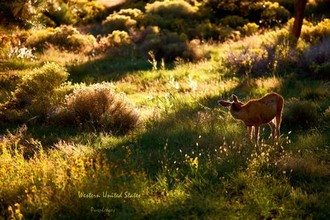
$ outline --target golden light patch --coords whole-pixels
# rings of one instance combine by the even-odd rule
[[[257,82],[255,82],[258,88],[262,88],[267,90],[270,91],[274,89],[279,88],[282,84],[283,83],[281,79],[275,77],[271,77],[269,78],[260,78],[255,81]]]

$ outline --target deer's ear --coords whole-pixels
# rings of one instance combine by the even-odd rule
[[[224,107],[229,107],[233,102],[222,100],[220,100],[218,101],[219,105],[220,105]]]
[[[238,97],[237,96],[233,94],[232,97],[233,101],[237,103],[238,101],[239,103]]]

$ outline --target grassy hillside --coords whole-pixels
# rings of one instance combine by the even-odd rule
[[[209,11],[217,1],[178,1],[150,2],[132,1],[115,8],[103,8],[92,0],[84,17],[50,11],[48,23],[27,28],[22,19],[13,24],[2,24],[0,40],[0,219],[273,219],[329,219],[330,211],[330,86],[329,81],[330,59],[330,21],[320,7],[325,1],[310,3],[306,14],[317,13],[314,17],[306,17],[297,49],[289,46],[289,32],[293,22],[291,18],[292,4],[288,1],[269,1],[263,8],[276,10],[276,16],[284,16],[285,20],[275,22],[260,11],[259,5],[249,5],[251,13],[245,14],[236,7],[228,8],[219,4],[216,11]],[[243,102],[259,97],[271,91],[279,92],[285,99],[281,136],[277,144],[271,144],[269,127],[262,127],[260,145],[256,146],[249,140],[243,123],[233,119],[227,109],[218,106],[217,99],[228,99],[235,93]],[[256,24],[252,12],[259,13],[267,24]],[[40,13],[35,19],[44,22],[46,14]],[[65,1],[57,1],[64,10]],[[198,23],[203,24],[198,28],[191,28]],[[186,29],[179,29],[183,21]],[[74,7],[73,3],[65,6]]]

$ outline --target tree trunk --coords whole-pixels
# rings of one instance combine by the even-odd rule
[[[295,16],[294,23],[292,31],[293,41],[293,45],[295,46],[300,36],[303,22],[304,14],[304,13],[308,0],[296,0],[295,9]]]

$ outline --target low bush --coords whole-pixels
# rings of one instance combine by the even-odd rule
[[[245,45],[243,49],[236,50],[232,50],[227,53],[225,61],[226,65],[235,72],[241,74],[258,76],[259,75],[264,75],[277,73],[284,74],[294,69],[301,63],[302,59],[302,52],[299,48],[297,49],[290,47],[289,38],[289,32],[285,29],[281,29],[281,30],[268,33],[256,39],[252,37],[242,41],[246,41]]]
[[[34,30],[27,39],[25,43],[28,47],[32,48],[36,48],[37,50],[41,50],[45,48],[46,47],[46,43],[50,41],[49,40],[55,33],[55,29],[53,28],[45,28],[47,29]]]
[[[252,35],[256,33],[257,33],[259,27],[260,26],[255,23],[248,23],[244,25],[240,30],[240,31],[242,34],[247,36]]]
[[[103,32],[106,33],[111,33],[116,30],[122,31],[126,31],[127,32],[132,28],[136,27],[137,23],[137,21],[131,18],[132,17],[115,13],[110,15],[102,22],[103,26]]]
[[[88,23],[101,22],[106,13],[106,9],[104,5],[103,5],[97,1],[89,1],[85,2],[81,1],[82,2],[76,2],[79,4],[78,7],[75,8],[77,12],[78,18],[79,16],[78,23],[84,23],[84,24]]]
[[[309,73],[312,78],[321,79],[329,79],[329,73],[330,49],[330,38],[326,38],[316,44],[311,46],[306,50],[303,53],[302,58],[299,63],[299,66],[304,69]]]
[[[125,9],[122,9],[118,12],[115,14],[121,15],[128,16],[137,21],[141,20],[143,17],[143,12],[140,10],[136,8],[129,8]]]
[[[188,22],[182,18],[169,18],[163,17],[159,15],[155,14],[146,14],[142,22],[142,25],[147,27],[148,26],[157,26],[161,28],[163,30],[165,30],[178,33],[189,33],[189,29],[190,31],[192,29]]]
[[[145,8],[146,12],[147,13],[156,14],[166,18],[170,17],[171,18],[186,18],[193,15],[197,12],[197,8],[193,6],[186,1],[182,0],[174,1],[166,0],[164,1],[156,1],[152,3],[148,3]]]
[[[259,5],[264,8],[264,9],[261,14],[261,20],[267,25],[273,26],[276,25],[283,23],[284,23],[289,19],[290,13],[287,9],[280,5],[279,4],[278,2],[273,2],[267,1],[265,2],[260,2]]]
[[[151,26],[158,26],[163,30],[167,30],[173,32],[175,32],[179,34],[184,33],[190,38],[188,39],[192,39],[196,36],[191,36],[189,33],[192,28],[193,30],[197,23],[195,23],[196,18],[197,14],[197,7],[192,6],[187,2],[182,0],[178,1],[171,1],[165,0],[167,1],[156,1],[152,3],[148,3],[145,7],[146,12],[141,21],[141,25],[146,26],[144,27]]]
[[[111,54],[113,54],[114,53],[113,49],[118,48],[121,52],[126,46],[127,48],[130,44],[131,46],[131,38],[128,33],[124,31],[120,31],[116,30],[117,31],[113,31],[112,33],[105,37],[102,37],[98,43],[98,50],[103,51],[111,50]]]
[[[204,16],[213,16],[213,18],[223,18],[224,15],[236,15],[248,20],[250,22],[254,22],[258,24],[263,27],[267,27],[285,23],[289,19],[290,13],[287,9],[277,2],[271,1],[252,1],[230,0],[217,1],[215,0],[210,0],[205,3],[205,7],[210,9],[203,12]]]
[[[228,26],[232,28],[242,27],[243,26],[248,23],[248,20],[236,15],[229,15],[231,16],[227,16],[221,19],[220,18],[220,23],[223,25]]]
[[[98,130],[116,133],[124,133],[136,127],[139,121],[139,113],[128,100],[124,95],[116,94],[110,84],[105,83],[101,84],[96,84],[89,86],[79,88],[67,97],[64,105],[56,109],[50,116],[50,120],[55,123],[62,124],[73,124],[79,128],[90,130]]]
[[[40,51],[46,48],[50,44],[58,47],[63,50],[78,51],[87,52],[91,51],[94,47],[96,40],[92,35],[85,35],[80,33],[75,27],[63,25],[54,29],[55,28],[51,28],[43,29],[37,31],[33,31],[26,41],[26,45],[31,48],[35,48]]]
[[[301,37],[303,40],[309,42],[307,43],[315,44],[325,39],[325,38],[329,38],[330,34],[330,19],[324,19],[324,20],[318,23],[317,25],[303,26]]]
[[[152,50],[154,54],[157,61],[163,58],[167,61],[172,61],[179,57],[194,62],[203,59],[206,55],[201,48],[200,41],[196,40],[189,41],[187,35],[183,34],[179,34],[175,32],[166,31],[162,31],[157,27],[150,27],[146,28],[142,34],[142,38],[138,44],[138,48],[142,53],[146,54]]]
[[[205,39],[212,39],[216,40],[218,39],[220,35],[221,29],[219,26],[212,23],[208,20],[205,21],[200,23],[191,31],[194,32],[190,35],[202,37],[200,38]]]
[[[249,75],[260,75],[260,74],[264,75],[270,72],[270,71],[272,67],[272,61],[269,52],[264,48],[250,48],[252,49],[247,49],[238,54],[231,52],[228,55],[226,61],[226,65],[231,68],[234,72],[238,74]]]
[[[62,83],[66,81],[69,75],[63,67],[57,64],[53,63],[48,63],[41,67],[33,69],[31,73],[24,75],[21,81],[17,86],[10,99],[6,104],[5,102],[6,111],[10,112],[17,111],[23,111],[22,117],[34,116],[39,116],[44,117],[52,106],[56,104],[54,99],[55,90],[60,87]]]
[[[57,1],[50,1],[46,3],[46,7],[47,9],[44,15],[43,21],[48,25],[53,26],[67,25],[74,24],[77,22],[77,15],[74,13],[75,11],[71,9],[69,3],[61,0]]]
[[[283,119],[284,123],[290,125],[290,129],[299,129],[306,130],[311,128],[317,125],[319,121],[321,116],[319,112],[319,106],[313,102],[304,100],[303,101],[296,99],[292,99],[287,102],[284,111]]]

